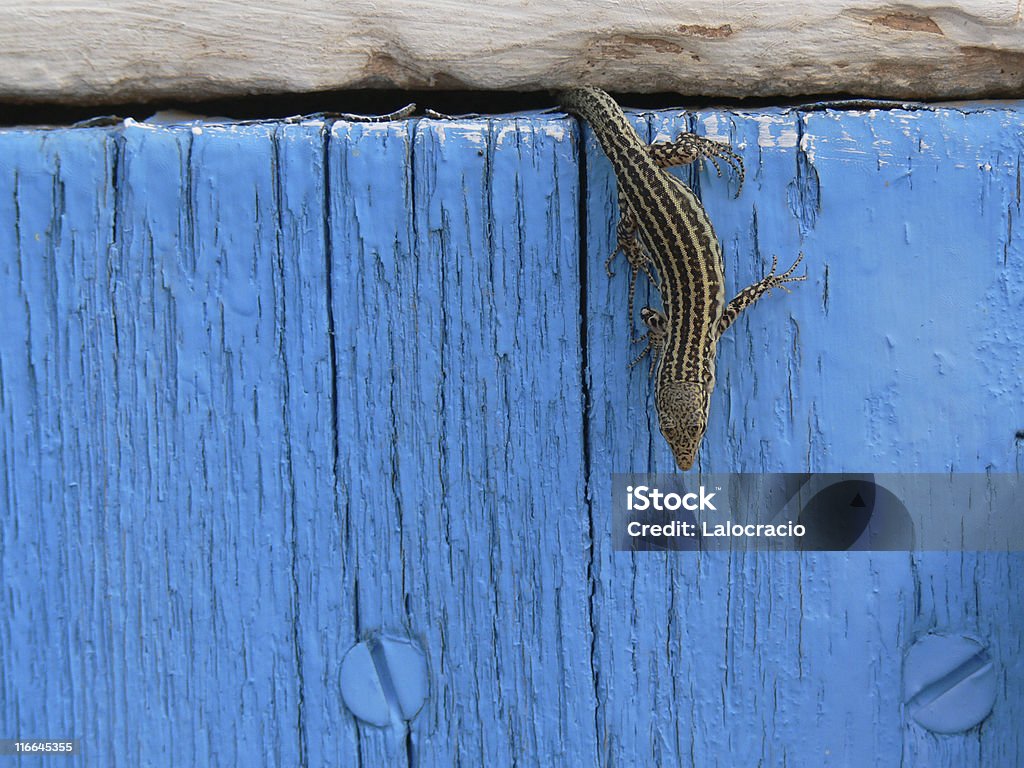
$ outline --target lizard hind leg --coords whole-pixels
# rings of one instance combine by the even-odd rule
[[[631,262],[631,276],[628,299],[628,315],[631,327],[633,322],[635,302],[636,284],[640,274],[642,272],[646,275],[652,285],[659,287],[659,284],[651,270],[650,262],[644,255],[641,263]],[[648,337],[650,330],[648,328],[648,332],[639,337],[633,337],[630,339],[631,343],[638,343]],[[641,319],[644,320],[644,310],[641,310]]]
[[[648,329],[647,334],[635,342],[646,341],[645,347],[636,358],[629,363],[629,369],[633,368],[638,364],[650,353],[651,359],[648,377],[653,375],[657,361],[664,347],[667,330],[667,319],[664,314],[649,307],[644,307],[641,311],[641,317]]]
[[[615,258],[622,250],[621,245],[618,245],[607,258],[605,262],[605,267],[606,273],[609,278],[614,277],[614,273],[611,267],[611,265]]]
[[[628,368],[631,369],[635,367],[646,357],[651,353],[652,345],[649,338],[641,338],[640,341],[646,340],[646,344],[642,351],[628,363]]]
[[[605,267],[608,277],[614,277],[611,265],[617,255],[621,252],[626,256],[632,266],[637,257],[635,251],[641,248],[638,239],[639,228],[633,215],[627,204],[620,196],[619,201],[620,216],[616,228],[616,247],[605,261]]]
[[[611,266],[612,262],[619,252],[624,253],[630,268],[630,280],[628,298],[628,314],[629,322],[631,329],[633,323],[636,286],[637,280],[641,271],[651,280],[652,284],[657,285],[653,272],[651,271],[650,260],[639,238],[639,228],[631,211],[624,201],[620,199],[620,218],[616,228],[617,244],[616,248],[605,262],[605,268],[609,278],[614,276]],[[636,342],[636,338],[631,341]]]
[[[610,278],[614,278],[615,274],[611,269],[611,262],[615,260],[615,256],[621,253],[625,255],[627,260],[632,264],[636,258],[634,251],[640,247],[637,222],[625,201],[620,197],[618,201],[618,222],[615,226],[615,249],[608,258],[604,260],[604,270]]]
[[[627,308],[630,326],[632,328],[634,313],[636,288],[638,279],[642,271],[647,277],[652,285],[659,286],[651,269],[650,261],[639,242],[635,240],[635,248],[626,252],[631,271]],[[631,339],[632,344],[641,341],[643,337]]]

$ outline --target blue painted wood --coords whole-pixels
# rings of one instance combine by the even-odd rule
[[[332,239],[340,254],[332,278],[337,358],[339,372],[338,423],[346,524],[351,540],[340,567],[350,583],[359,632],[380,628],[407,632],[425,644],[434,675],[434,694],[412,733],[423,765],[505,764],[513,754],[534,754],[545,763],[563,754],[594,754],[594,733],[575,725],[594,716],[589,656],[567,651],[587,621],[587,518],[563,512],[583,507],[582,407],[578,296],[578,172],[564,119],[422,122],[417,126],[336,124],[331,139],[331,189],[356,192],[332,194]],[[391,734],[369,729],[361,734],[361,756],[367,765],[384,764],[394,751]],[[523,723],[523,728],[484,728],[481,723]],[[566,558],[554,554],[564,547],[574,554]]]
[[[1021,645],[1020,555],[614,554],[609,546],[611,472],[670,468],[643,368],[630,370],[624,263],[609,281],[602,265],[614,242],[614,182],[593,138],[564,116],[366,123],[0,131],[0,736],[78,736],[86,753],[68,764],[325,765],[1010,765],[1024,761]],[[720,345],[719,383],[699,464],[705,470],[1021,471],[1024,418],[1024,272],[1018,176],[1023,114],[1019,105],[985,105],[932,112],[662,112],[632,116],[647,139],[669,138],[684,126],[729,139],[749,165],[745,190],[703,168],[678,171],[699,189],[722,238],[732,290],[804,252],[809,280],[750,309]],[[1001,666],[996,708],[979,730],[941,738],[904,719],[900,692],[902,652],[931,629],[965,631],[985,640]],[[431,696],[406,733],[357,723],[342,705],[338,673],[347,649],[379,631],[417,639],[429,658]]]
[[[119,599],[124,576],[115,555],[120,540],[100,501],[109,487],[105,456],[109,456],[107,397],[113,383],[110,280],[104,263],[112,234],[114,203],[108,181],[112,148],[109,135],[98,130],[72,133],[5,132],[0,177],[0,321],[4,338],[0,362],[0,488],[0,688],[0,727],[7,738],[29,733],[78,734],[102,751],[119,735],[117,698],[123,691],[121,672],[126,662],[124,606]]]
[[[765,112],[634,115],[635,123],[647,140],[668,139],[685,127],[722,137],[758,161],[739,200],[731,199],[736,186],[703,170],[681,173],[700,190],[722,240],[733,292],[761,277],[774,253],[785,266],[802,250],[810,279],[787,295],[772,295],[747,312],[720,345],[717,389],[698,467],[752,471],[1020,471],[1021,443],[1013,435],[1024,418],[1024,303],[1017,178],[1022,131],[1020,109],[992,107],[969,111],[837,113]],[[762,764],[1000,765],[1020,762],[1024,747],[1012,724],[1021,717],[1020,604],[1007,584],[1022,573],[1020,555],[837,555],[773,556],[766,553],[709,553],[699,558],[610,552],[610,473],[643,468],[672,471],[672,458],[658,434],[645,370],[626,370],[626,269],[609,282],[596,264],[614,247],[614,187],[607,162],[591,136],[587,142],[589,375],[593,403],[591,468],[600,595],[595,619],[601,731],[607,734],[606,764],[709,765]],[[983,731],[940,739],[901,719],[901,659],[914,637],[935,628],[975,632],[998,647],[1007,685]],[[617,408],[623,392],[634,406],[635,420]]]
[[[124,749],[150,749],[200,763],[243,763],[256,754],[269,763],[297,763],[295,724],[299,722],[299,679],[294,624],[293,488],[289,480],[284,404],[291,390],[281,334],[286,307],[281,299],[277,188],[271,127],[256,126],[227,129],[130,129],[125,132],[116,257],[114,297],[117,348],[114,411],[118,448],[116,503],[125,540],[119,555],[126,573],[124,630],[129,639],[125,673]],[[156,743],[138,737],[152,733]]]
[[[296,683],[300,695],[291,737],[298,751],[296,765],[336,765],[340,756],[358,753],[358,728],[339,706],[338,673],[352,628],[348,585],[338,579],[343,532],[337,468],[337,444],[329,426],[334,422],[335,364],[331,356],[331,319],[328,254],[330,249],[326,128],[319,123],[298,126],[276,126],[273,135],[276,198],[280,207],[278,218],[278,290],[275,298],[283,305],[280,347],[287,371],[286,469],[293,486],[289,502],[292,598]]]

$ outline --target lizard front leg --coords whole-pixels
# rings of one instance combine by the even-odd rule
[[[791,275],[803,259],[802,252],[791,267],[784,273],[776,276],[777,258],[773,256],[773,263],[770,273],[760,281],[745,288],[730,301],[718,324],[717,332],[720,337],[735,320],[746,307],[750,306],[773,289],[777,287],[787,291],[786,283],[805,281],[808,275],[796,276]]]
[[[719,160],[726,162],[739,177],[739,185],[736,195],[740,194],[745,178],[745,170],[741,156],[727,145],[692,133],[683,132],[673,141],[655,142],[648,146],[648,151],[651,158],[661,168],[690,164],[701,158],[706,158],[714,165],[718,177],[723,176]]]

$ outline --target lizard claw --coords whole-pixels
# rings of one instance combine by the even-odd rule
[[[791,291],[784,283],[804,281],[807,279],[807,274],[796,276],[792,274],[803,259],[803,255],[801,252],[798,257],[791,267],[784,273],[777,275],[775,273],[777,266],[777,257],[773,256],[773,264],[768,276],[772,288],[780,288],[789,294]]]
[[[741,156],[729,146],[705,137],[698,137],[699,151],[714,164],[720,177],[721,171],[717,161],[721,160],[727,163],[739,178],[739,187],[736,194],[741,190],[745,179],[745,170]]]
[[[804,257],[803,253],[801,252],[791,267],[786,272],[779,276],[781,280],[790,281],[799,281],[806,280],[807,276],[806,273],[800,277],[791,277],[792,274],[800,263],[801,263]],[[774,271],[774,265],[773,267],[773,273]]]

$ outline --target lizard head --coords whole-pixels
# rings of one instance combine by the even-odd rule
[[[656,407],[659,418],[660,429],[672,452],[676,462],[681,470],[687,470],[692,467],[707,425],[711,391],[711,387],[703,383],[676,380],[660,381],[656,387]]]

